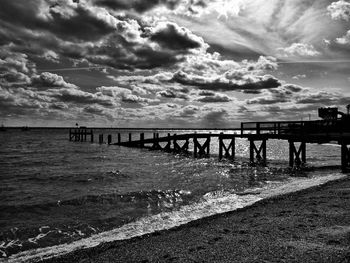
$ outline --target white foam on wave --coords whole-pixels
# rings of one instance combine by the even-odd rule
[[[202,202],[190,205],[184,206],[177,211],[163,213],[143,218],[135,222],[130,223],[115,229],[90,236],[90,237],[67,244],[63,244],[50,247],[35,249],[26,251],[13,255],[5,259],[0,259],[0,262],[8,262],[12,263],[19,262],[31,262],[49,258],[66,254],[79,249],[95,247],[102,243],[128,239],[157,231],[168,229],[191,222],[198,219],[216,214],[228,212],[251,205],[260,200],[309,188],[314,186],[321,185],[327,182],[345,177],[346,175],[338,173],[327,176],[308,178],[292,178],[287,182],[270,184],[260,189],[254,189],[254,194],[248,193],[243,195],[239,195],[223,192],[218,194],[206,196]]]

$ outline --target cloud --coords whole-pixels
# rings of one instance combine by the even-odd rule
[[[66,82],[63,78],[63,77],[53,73],[47,72],[43,72],[39,75],[34,75],[31,79],[31,85],[34,87],[39,88],[43,88],[45,89],[55,87],[60,87],[70,89],[77,89],[77,86],[73,84],[69,83]]]
[[[142,0],[136,0],[132,1],[128,0],[94,0],[94,3],[97,5],[110,8],[116,10],[126,10],[130,11],[130,10],[142,13],[158,6],[164,6],[168,8],[173,9],[178,5],[180,1],[176,0],[150,0],[146,1]]]
[[[297,80],[301,79],[305,79],[306,77],[306,75],[304,74],[298,74],[300,75],[296,75],[291,78]]]
[[[204,43],[203,39],[195,35],[187,29],[183,27],[179,27],[176,23],[164,22],[162,23],[158,23],[157,26],[152,28],[152,32],[150,34],[150,39],[153,41],[159,43],[163,47],[168,49],[177,50],[198,49],[202,49],[206,50],[208,47],[208,45]]]
[[[194,86],[203,89],[221,91],[235,91],[235,90],[247,92],[252,91],[259,91],[263,89],[275,88],[281,85],[279,80],[270,75],[257,76],[252,74],[253,75],[244,75],[239,78],[241,79],[234,79],[232,72],[227,72],[223,75],[214,77],[209,77],[193,75],[181,71],[177,71],[174,75],[171,81],[179,83],[183,85]]]
[[[301,95],[297,97],[296,102],[296,103],[301,104],[310,104],[322,106],[330,106],[337,105],[335,106],[342,105],[346,105],[350,103],[350,97],[340,93],[323,91],[317,91],[319,92],[314,92]]]
[[[196,101],[204,103],[223,103],[232,101],[232,98],[224,94],[220,94],[218,93],[216,94],[207,96],[203,96],[196,99]]]
[[[269,105],[283,103],[291,102],[296,101],[297,97],[299,93],[304,93],[308,91],[308,89],[302,87],[297,85],[291,84],[285,84],[277,88],[269,89],[264,91],[264,96],[262,96],[255,98],[246,100],[246,104],[249,105],[256,104],[265,105]]]
[[[0,50],[0,84],[7,87],[14,86],[24,84],[29,84],[31,75],[35,73],[36,69],[35,65],[28,60],[28,56],[25,54],[17,52],[12,52],[8,50],[8,47],[2,47]]]
[[[312,57],[320,55],[321,53],[316,50],[311,44],[298,43],[294,43],[290,46],[285,48],[278,48],[277,50],[285,57],[297,56],[304,57]]]
[[[210,111],[204,115],[201,120],[201,126],[211,128],[226,127],[231,125],[231,123],[228,123],[228,118],[229,114],[228,113],[225,109],[207,109]]]
[[[115,29],[115,25],[112,17],[104,9],[93,8],[85,3],[81,4],[70,1],[55,1],[29,0],[24,2],[19,0],[3,0],[0,12],[1,21],[2,20],[24,28],[50,32],[61,38],[68,40],[74,40],[78,39],[83,40],[95,40],[114,31]]]
[[[200,110],[200,108],[196,106],[189,105],[184,107],[179,110],[175,111],[173,116],[177,118],[191,118],[195,116]]]
[[[344,36],[340,38],[336,38],[335,42],[342,45],[350,44],[350,30],[348,31],[347,32],[345,36],[344,34]]]
[[[337,20],[342,20],[349,21],[350,17],[350,2],[342,0],[339,1],[335,2],[334,2],[330,5],[327,7],[328,13],[331,17],[332,19]]]
[[[24,3],[17,0],[11,1],[5,0],[0,11],[0,22],[4,28],[0,32],[5,44],[12,44],[11,49],[19,50],[45,59],[54,62],[67,58],[76,63],[83,61],[93,64],[122,69],[132,70],[139,69],[148,69],[171,66],[179,62],[184,61],[186,56],[195,52],[205,52],[208,46],[201,37],[194,34],[187,29],[172,22],[165,22],[160,19],[147,20],[138,15],[130,16],[120,13],[115,13],[108,9],[94,5],[92,1],[59,1],[29,0]],[[145,1],[132,1],[131,6],[141,4]],[[125,1],[119,1],[121,5],[130,5]],[[166,1],[159,1],[153,4],[160,4]],[[22,41],[12,41],[18,38]]]
[[[45,60],[50,61],[54,63],[59,63],[59,55],[55,52],[51,50],[47,50],[47,52],[46,50],[42,56]]]
[[[168,90],[164,90],[157,92],[157,96],[166,98],[171,99],[180,99],[187,100],[189,99],[188,95],[180,91],[178,91],[175,89],[166,89]]]

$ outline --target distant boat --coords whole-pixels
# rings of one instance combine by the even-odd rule
[[[28,131],[31,129],[27,126],[23,126],[22,128],[21,126],[21,131]]]
[[[5,126],[2,124],[0,127],[0,131],[2,132],[7,130]]]

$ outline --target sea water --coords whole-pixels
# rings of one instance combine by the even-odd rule
[[[60,129],[45,130],[33,129],[28,131],[12,130],[0,133],[0,261],[20,262],[24,260],[29,261],[63,254],[79,248],[96,246],[102,242],[124,239],[180,225],[203,217],[225,212],[249,205],[263,198],[304,188],[340,177],[340,147],[336,144],[319,145],[315,144],[307,144],[307,167],[301,170],[288,169],[288,142],[271,139],[267,143],[267,152],[268,162],[267,167],[249,164],[249,145],[245,139],[236,139],[236,161],[218,161],[218,141],[211,139],[211,158],[195,159],[188,155],[176,154],[110,145],[85,142],[69,142],[68,137],[68,130]],[[118,132],[122,132],[122,140],[127,140],[129,131],[107,130],[94,130],[95,134],[111,134],[114,142]],[[180,134],[187,131],[162,131],[160,137],[170,132]],[[154,130],[145,131],[145,138],[151,138]],[[133,130],[134,136],[139,136],[139,132]],[[203,131],[219,133],[219,131]]]

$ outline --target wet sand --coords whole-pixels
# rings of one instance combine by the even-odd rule
[[[198,220],[182,226],[131,239],[104,244],[94,248],[76,251],[61,257],[40,262],[175,262],[328,262],[350,262],[350,176],[336,181],[329,182],[324,185],[297,192],[260,201],[251,206],[231,212]]]

